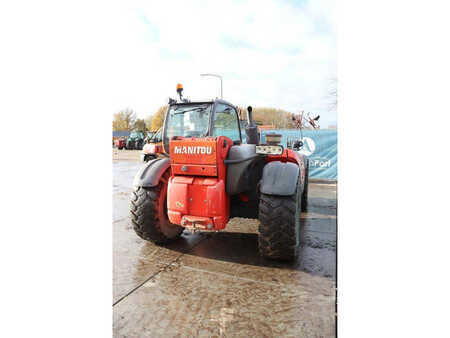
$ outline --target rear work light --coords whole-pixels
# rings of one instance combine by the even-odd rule
[[[256,148],[256,153],[259,154],[277,155],[281,155],[283,152],[284,151],[283,146],[279,145],[257,145]]]

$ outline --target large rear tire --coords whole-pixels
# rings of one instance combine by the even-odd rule
[[[295,260],[298,254],[300,238],[300,197],[299,186],[297,186],[296,193],[291,196],[277,196],[261,194],[259,208],[259,222],[260,220],[258,241],[260,254],[264,257],[271,259],[288,260]]]
[[[139,237],[157,244],[165,244],[175,239],[180,236],[184,228],[170,222],[167,216],[166,200],[167,194],[167,177],[164,177],[157,187],[150,188],[136,187],[132,193],[130,207],[130,215],[134,230]],[[163,176],[168,176],[167,173]]]

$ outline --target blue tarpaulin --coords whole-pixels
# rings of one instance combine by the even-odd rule
[[[113,137],[128,137],[130,135],[130,131],[113,131]]]
[[[313,178],[320,178],[324,179],[337,180],[337,130],[303,130],[303,147],[298,151],[308,157],[310,167],[309,176]],[[301,138],[300,130],[293,129],[275,130],[265,130],[261,131],[261,143],[265,143],[265,135],[269,133],[282,134],[282,145],[286,148],[287,138],[300,140]]]

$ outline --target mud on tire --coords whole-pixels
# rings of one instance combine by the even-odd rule
[[[259,208],[259,222],[260,220],[258,241],[260,254],[266,258],[284,260],[295,260],[298,254],[300,229],[300,215],[299,186],[296,192],[293,196],[276,196],[261,194]]]
[[[135,187],[131,195],[130,210],[131,221],[134,229],[138,236],[144,239],[152,242],[156,244],[164,244],[178,237],[183,232],[184,228],[174,224],[170,223],[167,217],[166,205],[167,183],[161,182],[158,186],[151,188]]]

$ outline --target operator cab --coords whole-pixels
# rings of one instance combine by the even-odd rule
[[[251,105],[247,109],[247,123],[242,123],[236,106],[222,99],[207,101],[192,102],[188,99],[182,97],[183,85],[177,84],[177,91],[180,97],[179,101],[169,98],[169,104],[163,127],[163,145],[165,154],[170,154],[170,142],[179,137],[184,138],[204,138],[225,136],[233,141],[226,157],[227,169],[226,191],[230,195],[234,195],[249,191],[255,191],[257,184],[261,177],[265,160],[263,156],[258,156],[259,138],[256,125],[253,118]],[[244,129],[245,143],[243,143],[241,125],[245,125]],[[279,146],[282,152],[283,148]]]
[[[182,97],[183,85],[177,84],[177,92],[179,96],[179,101],[169,98],[169,104],[164,123],[163,132],[163,144],[164,150],[168,155],[170,151],[169,145],[171,139],[178,136],[185,137],[213,137],[224,136],[228,137],[233,141],[233,145],[242,145],[242,133],[241,126],[242,122],[238,113],[238,109],[232,104],[222,99],[218,99],[207,101],[192,102],[188,99]],[[245,133],[246,144],[259,145],[259,138],[256,125],[253,119],[251,105],[247,109],[247,122],[244,129]]]
[[[169,143],[171,139],[176,136],[187,137],[208,137],[227,136],[237,145],[242,143],[242,139],[239,116],[236,107],[225,100],[217,99],[213,101],[200,102],[174,103],[170,104],[166,115],[163,130],[163,143],[165,152],[169,154]]]

